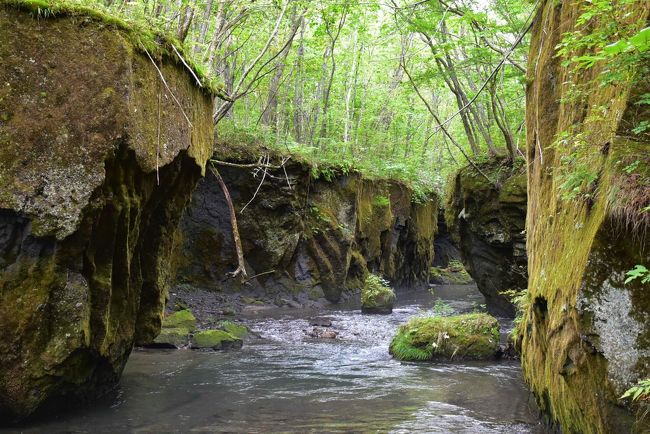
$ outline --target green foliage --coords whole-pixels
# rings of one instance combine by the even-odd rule
[[[380,307],[386,305],[392,305],[396,298],[395,294],[388,281],[375,274],[369,273],[366,277],[363,288],[361,292],[361,300],[362,306],[371,308],[376,307]]]
[[[378,195],[373,198],[373,205],[378,206],[376,207],[384,208],[390,206],[390,200],[387,196]]]
[[[637,413],[637,423],[641,423],[647,416],[650,411],[650,379],[646,378],[638,381],[636,385],[630,388],[619,398],[620,400],[629,399],[633,402],[641,404]]]
[[[529,294],[527,289],[517,291],[517,290],[510,289],[510,290],[500,292],[500,294],[507,297],[514,305],[516,309],[516,313],[514,321],[514,327],[510,333],[511,339],[516,342],[521,334],[521,327],[523,320],[523,316],[528,308],[530,301]]]
[[[642,26],[647,24],[642,16],[636,17],[630,13],[631,8],[636,4],[636,0],[623,0],[616,2],[608,0],[595,0],[584,3],[575,30],[564,34],[561,42],[557,47],[557,55],[563,59],[563,67],[572,68],[572,74],[580,74],[583,70],[592,68],[598,65],[607,65],[600,70],[594,82],[587,82],[580,89],[574,85],[572,100],[585,99],[592,85],[604,86],[617,83],[645,80],[647,76],[650,44],[650,28]]]
[[[336,175],[359,171],[371,179],[402,179],[413,190],[412,201],[420,204],[429,200],[432,192],[442,192],[448,175],[467,163],[461,150],[472,156],[506,153],[506,136],[500,132],[504,125],[516,143],[526,137],[519,125],[523,122],[524,73],[510,63],[525,64],[525,43],[516,47],[492,84],[494,93],[486,89],[477,96],[474,116],[453,118],[444,126],[454,142],[439,127],[419,95],[424,95],[430,107],[444,120],[459,110],[456,94],[448,87],[452,73],[467,99],[471,98],[478,83],[484,82],[524,26],[533,6],[519,0],[502,0],[481,6],[459,4],[452,15],[441,2],[428,2],[412,5],[406,0],[390,4],[361,4],[350,0],[315,2],[290,1],[286,10],[275,0],[257,0],[252,7],[248,2],[160,1],[40,0],[2,0],[30,10],[39,18],[67,15],[91,17],[122,30],[138,50],[147,51],[155,58],[169,57],[181,65],[184,60],[196,74],[204,88],[223,98],[236,99],[232,104],[215,98],[217,109],[228,107],[219,122],[218,134],[222,140],[237,139],[242,136],[312,163],[312,176],[329,181]],[[408,65],[414,83],[405,81],[404,65]],[[182,31],[185,17],[191,17],[186,35]],[[418,34],[431,36],[431,43],[426,43]],[[454,62],[445,68],[436,61]],[[467,131],[473,131],[471,143]],[[439,31],[444,21],[445,32]]]
[[[637,384],[626,391],[619,399],[631,398],[632,401],[640,401],[638,400],[650,401],[650,379],[642,379],[644,380],[639,380]]]
[[[433,353],[427,348],[421,348],[413,346],[410,342],[408,333],[403,333],[399,332],[393,339],[390,345],[390,352],[397,360],[412,361],[423,361],[431,359]]]
[[[437,299],[432,310],[435,316],[449,316],[454,314],[454,309],[441,299]]]
[[[639,278],[642,284],[650,283],[650,270],[646,267],[642,265],[637,264],[634,268],[626,272],[626,276],[628,276],[625,281],[626,284],[631,282]]]
[[[598,173],[594,169],[595,166],[590,159],[584,156],[591,156],[590,152],[584,152],[589,146],[583,134],[574,134],[571,132],[565,131],[558,134],[554,146],[560,148],[568,148],[572,151],[563,155],[560,159],[559,172],[557,177],[560,182],[558,187],[560,192],[561,199],[565,201],[569,201],[577,199],[585,200],[593,197],[595,193],[595,188],[598,177]]]

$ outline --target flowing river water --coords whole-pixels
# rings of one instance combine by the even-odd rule
[[[543,433],[537,418],[537,411],[522,380],[520,368],[517,361],[502,361],[423,364],[405,363],[393,360],[387,352],[389,342],[399,324],[412,315],[431,309],[436,298],[442,298],[457,312],[469,311],[483,301],[474,286],[438,287],[434,296],[425,291],[398,294],[397,306],[392,315],[363,315],[353,305],[317,313],[293,309],[247,317],[247,324],[260,336],[249,340],[241,350],[226,352],[204,352],[185,350],[135,350],[129,359],[117,394],[89,408],[21,428],[22,433],[100,433],[235,432],[250,433],[289,432],[498,433]],[[338,332],[338,339],[313,339],[304,332],[311,329],[309,318],[326,315],[332,322],[332,329]]]

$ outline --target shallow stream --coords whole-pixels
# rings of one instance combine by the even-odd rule
[[[403,363],[393,360],[387,352],[389,342],[399,324],[410,316],[431,308],[437,297],[444,298],[456,312],[470,311],[483,301],[474,286],[436,288],[436,297],[427,292],[399,293],[397,307],[392,315],[380,316],[362,315],[353,305],[319,313],[295,310],[261,312],[247,319],[248,325],[261,337],[252,339],[241,350],[229,352],[204,352],[177,350],[135,350],[128,362],[117,395],[86,409],[22,429],[23,432],[84,433],[243,432],[247,433],[292,432],[496,433],[541,433],[536,411],[522,380],[518,361],[470,362],[447,364],[421,364]],[[338,339],[322,340],[308,337],[304,330],[311,330],[309,318],[327,316],[338,335]]]

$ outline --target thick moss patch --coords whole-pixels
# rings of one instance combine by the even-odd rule
[[[389,351],[396,359],[408,361],[478,359],[488,359],[495,356],[498,348],[499,338],[499,324],[495,317],[482,313],[475,313],[448,317],[416,317],[411,319],[405,324],[400,326],[396,335],[391,342]]]
[[[212,95],[223,97],[225,96],[223,85],[217,78],[207,76],[199,65],[193,62],[191,55],[188,55],[180,42],[171,34],[162,32],[158,29],[146,26],[141,23],[121,18],[99,9],[102,5],[96,4],[91,7],[80,4],[69,3],[61,0],[0,0],[0,6],[19,9],[31,13],[36,19],[75,18],[94,21],[96,25],[104,25],[119,31],[133,44],[134,48],[159,60],[170,60],[185,68],[183,61],[189,65],[193,74],[198,77],[204,90]],[[183,58],[178,58],[177,51]]]
[[[447,267],[431,267],[430,274],[432,283],[439,284],[464,285],[473,283],[473,280],[461,262],[452,259]]]
[[[164,317],[162,325],[163,329],[168,328],[184,329],[188,333],[195,330],[197,321],[195,317],[192,312],[188,309],[184,309],[173,313]]]
[[[187,346],[189,342],[188,329],[180,327],[182,328],[163,328],[158,336],[154,340],[152,346],[156,347],[171,348],[182,348]]]
[[[242,324],[238,324],[231,321],[225,321],[221,324],[221,328],[228,333],[236,338],[240,339],[244,339],[248,335],[249,331],[248,327]]]
[[[239,338],[234,336],[228,332],[223,330],[206,330],[195,333],[192,339],[191,347],[194,349],[209,349],[218,350],[232,348],[238,348],[242,346],[242,340]]]

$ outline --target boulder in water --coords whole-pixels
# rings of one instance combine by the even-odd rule
[[[446,317],[439,316],[433,317],[413,317],[407,323],[400,326],[396,335],[391,342],[389,351],[396,359],[410,361],[439,360],[452,360],[471,359],[476,360],[493,358],[497,354],[499,341],[499,324],[496,318],[484,313],[475,313]]]
[[[205,349],[222,350],[234,348],[241,348],[243,341],[224,330],[206,330],[195,333],[192,338],[191,347],[193,349]]]
[[[374,274],[370,274],[366,277],[364,286],[362,290],[361,297],[362,306],[361,309],[363,313],[376,314],[388,314],[392,313],[392,309],[396,298],[394,291],[388,286],[388,282],[382,278]]]

